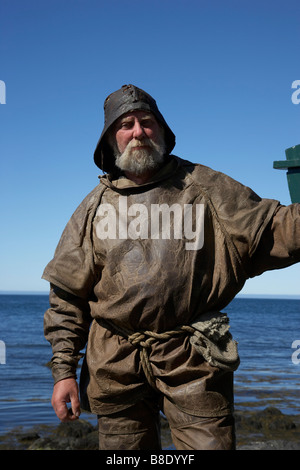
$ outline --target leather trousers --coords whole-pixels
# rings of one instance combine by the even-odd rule
[[[172,439],[177,450],[235,450],[235,438],[234,419],[232,414],[214,417],[205,417],[193,416],[180,410],[167,398],[163,397],[156,400],[144,400],[120,412],[109,415],[98,416],[99,434],[99,450],[161,450],[160,413],[161,408],[169,423]]]

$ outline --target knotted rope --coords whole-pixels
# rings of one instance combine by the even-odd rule
[[[195,330],[192,326],[185,325],[177,327],[176,329],[161,333],[157,333],[153,331],[146,330],[141,332],[135,332],[133,333],[124,328],[117,325],[110,321],[102,319],[97,319],[97,322],[111,331],[114,331],[124,337],[134,346],[139,348],[140,358],[142,367],[148,382],[155,389],[155,377],[154,377],[149,358],[149,350],[153,342],[157,340],[165,341],[171,338],[185,333],[190,335],[194,334]]]
[[[142,367],[146,377],[150,385],[155,389],[155,380],[151,366],[149,358],[149,350],[153,342],[157,340],[164,341],[169,339],[172,337],[178,336],[184,333],[193,334],[194,332],[194,328],[186,325],[183,325],[173,330],[162,333],[158,333],[151,331],[136,332],[131,334],[127,337],[128,341],[133,345],[139,347],[140,351],[140,358]]]
[[[156,389],[154,376],[149,358],[149,350],[155,341],[165,341],[173,337],[183,334],[188,334],[190,337],[190,342],[197,352],[202,355],[205,360],[212,365],[219,368],[232,371],[236,370],[240,362],[236,341],[233,340],[229,331],[229,320],[226,314],[218,311],[212,311],[200,314],[190,325],[186,325],[180,326],[172,330],[160,333],[147,330],[140,332],[133,332],[119,326],[108,320],[98,319],[96,321],[105,328],[122,336],[130,342],[134,346],[139,348],[140,359],[143,370],[148,381],[151,386]]]

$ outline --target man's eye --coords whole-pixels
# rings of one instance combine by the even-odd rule
[[[150,119],[146,119],[142,121],[141,124],[143,127],[147,127],[147,128],[151,127],[153,121]]]
[[[128,129],[132,127],[132,123],[130,122],[125,122],[121,124],[121,128],[124,129]]]

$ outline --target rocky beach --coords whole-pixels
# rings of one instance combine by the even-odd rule
[[[300,450],[300,415],[288,415],[283,413],[277,408],[271,406],[259,411],[235,411],[236,425],[237,450]],[[35,426],[30,429],[15,428],[10,432],[0,437],[0,450],[98,450],[98,435],[97,428],[88,421],[80,419],[74,422],[62,423],[56,426],[50,425],[41,425]],[[174,450],[167,421],[162,416],[161,421],[163,450]]]

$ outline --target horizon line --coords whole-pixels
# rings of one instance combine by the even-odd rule
[[[300,300],[300,294],[255,294],[239,293],[234,297],[237,298],[256,298],[285,299],[291,299]],[[17,290],[0,290],[0,295],[49,295],[49,291],[37,291],[31,290],[33,291],[27,290],[29,291]]]

